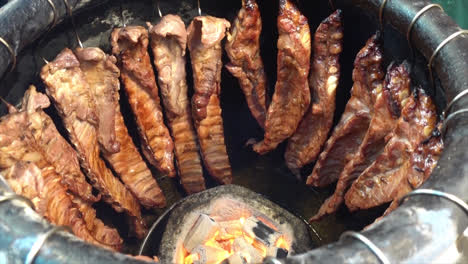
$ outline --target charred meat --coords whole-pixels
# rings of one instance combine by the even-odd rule
[[[311,106],[293,136],[289,139],[285,155],[286,164],[291,170],[295,171],[315,160],[327,139],[332,126],[335,109],[336,90],[339,82],[340,72],[339,56],[343,48],[343,28],[341,15],[341,11],[337,10],[322,22],[316,31],[313,46],[314,52],[309,81],[312,98]]]
[[[409,100],[410,92],[410,81],[409,70],[406,66],[406,62],[399,66],[392,64],[388,69],[383,88],[383,90],[377,90],[372,119],[363,141],[354,157],[347,163],[340,175],[334,194],[329,198],[325,202],[320,209],[318,214],[310,220],[317,220],[327,214],[335,212],[343,202],[345,193],[356,178],[368,167],[369,167],[376,158],[384,149],[386,136],[392,132],[396,125],[402,109]]]
[[[205,190],[205,181],[203,177],[203,171],[199,154],[195,130],[192,121],[191,110],[188,95],[188,89],[185,70],[186,62],[185,58],[187,42],[187,32],[184,23],[180,17],[175,15],[166,15],[162,19],[156,26],[150,26],[151,48],[153,52],[154,59],[154,63],[158,71],[158,78],[162,100],[169,125],[174,141],[175,152],[181,183],[187,193],[191,194]]]
[[[254,145],[253,150],[260,154],[264,154],[274,149],[282,142],[293,135],[310,104],[310,90],[308,81],[308,77],[310,66],[311,44],[310,30],[307,19],[290,0],[280,0],[280,12],[278,18],[278,28],[279,32],[277,66],[278,64],[277,76],[277,80],[273,97],[266,116],[265,129],[265,133],[263,141]]]
[[[351,211],[370,208],[392,201],[401,187],[401,182],[407,175],[401,172],[405,166],[411,159],[411,155],[423,141],[429,138],[436,126],[437,116],[434,105],[430,97],[421,90],[416,90],[414,96],[411,96],[403,109],[401,116],[390,138],[383,151],[376,159],[359,177],[353,184],[345,196],[345,200],[346,204]]]
[[[138,237],[143,237],[145,228],[141,216],[140,207],[137,200],[130,192],[112,173],[100,157],[100,153],[98,141],[98,130],[97,128],[99,121],[95,112],[95,104],[93,97],[90,93],[90,88],[83,73],[80,68],[80,64],[78,60],[71,50],[65,48],[56,58],[55,60],[45,65],[41,72],[41,77],[45,84],[48,95],[54,99],[54,104],[57,109],[68,132],[71,141],[78,153],[82,167],[86,172],[92,183],[100,192],[104,201],[112,205],[115,210],[119,212],[125,211],[130,217],[135,232]]]
[[[260,36],[262,28],[262,23],[258,6],[255,0],[242,0],[242,9],[240,10],[231,30],[227,37],[227,41],[225,49],[230,59],[230,63],[225,67],[230,71],[232,75],[238,78],[240,86],[245,96],[249,108],[252,114],[257,121],[259,125],[263,128],[265,124],[267,99],[266,92],[267,81],[263,63],[260,53]]]
[[[193,73],[195,94],[192,98],[192,112],[199,139],[203,161],[210,175],[217,181],[222,184],[230,184],[232,181],[232,175],[230,163],[225,144],[223,123],[220,104],[222,62],[221,57],[222,53],[221,42],[225,35],[226,30],[230,27],[230,23],[224,19],[208,16],[198,16],[193,19],[188,29],[188,49],[189,47]]]
[[[114,56],[108,56],[103,51],[98,48],[87,48],[83,49],[77,48],[76,55],[80,62],[80,67],[88,83],[91,90],[91,94],[95,100],[96,104],[95,112],[99,114],[98,137],[103,155],[115,171],[120,177],[126,186],[139,201],[144,206],[148,208],[157,207],[164,207],[166,203],[164,195],[152,175],[146,164],[143,160],[129,135],[120,110],[119,97],[120,82],[119,81],[120,72],[115,64],[116,60]]]
[[[111,38],[112,52],[118,58],[122,81],[132,109],[135,115],[141,138],[143,142],[143,151],[149,162],[161,171],[171,177],[175,177],[174,156],[174,145],[168,129],[165,125],[161,108],[158,88],[148,52],[148,32],[144,27],[138,26],[130,26],[123,28],[116,28],[112,33]]]
[[[376,91],[381,90],[383,85],[384,73],[381,68],[383,58],[383,54],[379,42],[379,37],[377,33],[369,39],[364,47],[360,51],[357,56],[354,63],[353,78],[354,84],[351,93],[351,97],[347,104],[344,112],[338,124],[334,129],[332,134],[325,144],[323,152],[319,156],[312,173],[307,180],[308,185],[323,187],[332,183],[338,179],[341,172],[348,161],[351,160],[361,144],[368,129],[373,112],[373,107]]]

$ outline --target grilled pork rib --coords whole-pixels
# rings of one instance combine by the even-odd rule
[[[262,28],[262,23],[258,6],[255,0],[242,0],[242,8],[239,12],[235,20],[232,28],[227,37],[227,42],[225,48],[231,62],[225,67],[230,71],[232,75],[238,78],[240,86],[245,96],[249,108],[252,114],[262,128],[265,126],[267,97],[266,92],[267,81],[263,63],[260,53],[260,36]]]
[[[95,231],[100,232],[98,237],[92,232],[96,230],[89,229],[76,204],[72,202],[72,195],[67,193],[67,189],[60,183],[61,178],[55,171],[55,167],[46,167],[39,169],[34,163],[26,162],[18,162],[7,170],[5,174],[8,182],[16,192],[36,202],[41,208],[38,213],[55,225],[69,227],[75,235],[90,243],[100,246],[119,251],[122,245],[122,240],[116,230],[103,226],[105,228]],[[31,185],[31,181],[35,181],[36,185]],[[34,189],[34,195],[32,195],[31,189]],[[28,188],[30,191],[23,191]]]
[[[372,119],[366,134],[358,150],[352,159],[346,165],[340,175],[334,194],[324,202],[318,213],[310,221],[318,220],[327,214],[335,212],[343,202],[345,193],[356,178],[368,167],[369,167],[376,158],[383,150],[385,146],[385,137],[392,132],[396,125],[402,109],[407,102],[410,95],[410,82],[409,70],[406,66],[406,62],[399,66],[393,64],[389,66],[385,80],[383,90],[377,90]]]
[[[82,168],[85,170],[92,183],[100,192],[104,201],[112,205],[117,212],[125,211],[130,217],[131,224],[134,231],[139,238],[145,235],[145,226],[141,217],[140,207],[137,200],[130,192],[112,173],[106,166],[104,162],[100,157],[97,128],[99,122],[94,111],[95,107],[93,97],[90,93],[90,88],[83,73],[80,68],[80,64],[78,60],[71,50],[65,48],[56,58],[55,60],[45,65],[41,72],[41,77],[45,84],[48,95],[54,99],[54,104],[57,109],[68,132],[72,143],[77,151],[80,159]]]
[[[429,177],[436,166],[443,149],[443,140],[440,131],[441,124],[438,129],[434,130],[429,139],[423,141],[411,155],[410,160],[397,172],[400,174],[397,178],[402,177],[398,187],[394,188],[394,193],[391,194],[393,201],[384,213],[383,216],[387,215],[398,207],[401,198],[408,193],[422,185]]]
[[[375,99],[375,94],[377,90],[382,89],[384,74],[381,68],[381,64],[383,59],[383,54],[379,42],[379,37],[377,33],[369,39],[364,47],[360,51],[357,56],[354,63],[353,78],[354,84],[351,93],[351,97],[347,104],[344,112],[338,124],[334,129],[331,136],[327,141],[322,152],[319,156],[311,175],[307,178],[307,184],[313,186],[324,187],[336,181],[347,162],[352,159],[361,144],[368,129],[373,111],[373,106]]]
[[[89,203],[69,192],[69,188],[62,183],[69,173],[74,173],[73,169],[76,156],[70,146],[62,148],[52,147],[44,145],[44,139],[51,137],[45,133],[51,133],[53,124],[41,124],[42,120],[49,122],[50,118],[45,119],[46,114],[42,111],[42,107],[47,107],[49,103],[46,96],[35,92],[35,88],[31,87],[25,95],[22,109],[3,117],[0,122],[0,168],[6,170],[4,175],[13,189],[19,194],[26,196],[35,204],[36,211],[55,224],[67,226],[78,236],[89,242],[117,250],[122,246],[122,240],[116,230],[106,226],[95,216],[95,212]],[[88,207],[93,214],[86,218],[81,215],[76,204],[71,200],[79,200]],[[66,162],[70,162],[70,170],[60,169]],[[50,159],[49,151],[56,151],[54,160]],[[54,139],[58,141],[64,140],[58,136]],[[91,221],[97,224],[86,224]],[[37,105],[39,101],[43,102]]]
[[[166,15],[162,19],[156,26],[150,26],[149,30],[151,41],[150,43],[154,58],[154,63],[158,71],[158,79],[161,92],[162,101],[165,108],[165,112],[174,141],[175,151],[179,173],[182,185],[188,194],[196,193],[205,190],[205,181],[203,177],[203,172],[199,155],[195,129],[193,126],[190,105],[188,97],[188,88],[186,80],[186,62],[185,58],[187,41],[187,32],[184,23],[180,17],[175,15]]]
[[[76,49],[76,55],[80,63],[80,67],[91,89],[91,94],[95,100],[96,104],[96,113],[99,113],[99,126],[98,133],[101,144],[101,149],[104,157],[109,163],[135,197],[139,200],[141,204],[147,208],[158,207],[164,207],[166,203],[165,197],[155,179],[140,155],[132,140],[124,123],[124,120],[120,110],[119,97],[120,82],[119,81],[120,72],[115,64],[116,60],[114,56],[108,56],[103,51],[97,48]]]
[[[336,89],[338,85],[340,74],[340,70],[339,57],[342,51],[343,31],[341,11],[337,10],[320,24],[315,35],[313,46],[314,52],[310,74],[309,83],[312,95],[312,100],[310,108],[302,120],[293,136],[289,139],[285,155],[286,164],[291,170],[296,171],[302,167],[314,161],[322,148],[323,145],[326,141],[333,123],[335,108]]]
[[[280,0],[280,12],[278,18],[278,28],[279,32],[277,65],[278,63],[277,80],[273,97],[267,113],[265,125],[265,133],[263,141],[254,145],[253,150],[260,154],[264,154],[274,149],[283,141],[293,135],[310,104],[310,90],[308,82],[308,77],[310,66],[311,44],[310,31],[307,19],[290,0]]]
[[[392,201],[400,188],[401,182],[408,175],[400,172],[407,162],[411,160],[411,155],[425,139],[429,138],[436,126],[437,114],[433,103],[429,96],[425,94],[422,90],[416,90],[414,96],[411,96],[403,109],[401,116],[390,138],[383,151],[376,159],[359,177],[353,184],[345,196],[345,200],[346,204],[351,211],[370,208]]]
[[[122,81],[132,109],[136,117],[138,127],[143,143],[143,151],[149,162],[160,171],[171,177],[175,177],[174,156],[174,145],[168,129],[164,123],[158,89],[153,69],[150,60],[148,50],[148,32],[144,27],[138,26],[129,26],[124,28],[116,28],[112,33],[111,38],[112,52],[118,58]]]
[[[232,175],[230,163],[225,144],[223,122],[221,114],[220,100],[221,86],[220,87],[222,64],[221,57],[222,53],[221,42],[225,35],[226,30],[230,27],[230,23],[224,19],[208,16],[200,16],[195,17],[188,28],[188,47],[190,51],[193,73],[195,93],[192,98],[192,112],[199,139],[203,161],[208,171],[212,177],[220,183],[229,185],[232,181]]]
[[[54,165],[56,172],[62,176],[62,183],[72,192],[86,201],[91,202],[95,202],[99,200],[100,196],[95,197],[92,193],[92,187],[86,180],[85,176],[81,171],[77,154],[73,148],[61,135],[58,131],[53,121],[44,111],[40,110],[50,106],[50,101],[46,95],[37,92],[35,86],[30,86],[23,98],[22,105],[23,109],[20,111],[26,111],[28,114],[29,125],[35,140],[44,150],[45,157],[50,163]]]

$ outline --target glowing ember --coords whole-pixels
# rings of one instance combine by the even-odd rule
[[[184,264],[213,264],[256,263],[261,262],[266,256],[285,257],[289,249],[289,244],[285,238],[273,224],[264,219],[251,216],[247,218],[243,217],[235,220],[220,222],[216,222],[209,216],[201,214],[187,236],[184,243],[185,255]],[[195,241],[200,244],[194,244]]]

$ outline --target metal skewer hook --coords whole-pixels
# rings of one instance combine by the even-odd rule
[[[79,36],[77,32],[76,25],[75,26],[72,10],[68,2],[68,0],[63,0],[65,4],[67,11],[68,16],[69,16],[74,33],[77,41],[80,48],[83,48],[83,45]]]
[[[197,0],[198,10],[199,17],[200,16],[202,16],[201,5],[200,4],[200,0]]]
[[[159,17],[162,18],[163,15],[162,14],[160,7],[160,1],[158,0],[156,0],[156,5]]]

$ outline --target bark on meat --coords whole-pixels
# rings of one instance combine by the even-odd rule
[[[437,114],[433,103],[429,96],[425,94],[422,90],[416,90],[414,96],[411,96],[402,111],[401,116],[390,138],[383,151],[376,159],[371,166],[366,169],[353,184],[345,196],[345,200],[346,204],[351,211],[359,209],[365,209],[377,206],[393,200],[401,187],[401,183],[408,175],[402,172],[408,162],[411,162],[411,156],[421,143],[431,137],[432,131],[436,128]]]
[[[188,194],[196,193],[205,190],[205,185],[197,141],[196,133],[193,125],[186,78],[186,62],[185,58],[187,42],[187,32],[184,23],[180,17],[175,15],[165,15],[156,26],[150,26],[149,30],[151,39],[151,47],[154,58],[154,63],[158,72],[158,78],[162,100],[174,142],[175,152],[181,184]]]
[[[384,74],[381,68],[383,57],[383,53],[379,43],[379,33],[369,39],[364,47],[360,51],[357,56],[354,63],[353,78],[354,84],[351,93],[351,97],[347,104],[344,112],[338,124],[334,129],[331,136],[327,141],[322,152],[319,156],[312,173],[307,180],[308,185],[323,187],[328,185],[337,180],[346,163],[350,160],[361,144],[364,137],[368,129],[373,111],[373,105],[375,101],[375,95],[378,89],[382,89]]]
[[[335,108],[336,91],[340,76],[340,70],[339,57],[343,48],[343,28],[341,15],[341,11],[337,10],[320,24],[317,30],[313,44],[314,52],[309,81],[312,97],[311,106],[301,122],[297,130],[289,140],[285,154],[286,165],[292,170],[295,171],[315,160],[327,139],[333,123]]]
[[[265,128],[265,132],[263,141],[255,144],[253,148],[257,153],[264,154],[274,149],[282,142],[294,134],[310,103],[310,91],[308,81],[308,77],[310,66],[311,44],[310,31],[307,19],[290,0],[280,0],[280,12],[278,18],[278,28],[279,32],[277,65],[278,63],[277,80],[274,94],[266,116]]]
[[[262,27],[262,23],[259,9],[255,0],[242,0],[242,9],[240,10],[231,30],[227,37],[227,41],[225,49],[230,59],[230,63],[226,67],[239,81],[240,86],[245,96],[249,108],[252,114],[262,128],[265,126],[267,98],[266,92],[267,82],[264,66],[260,53],[260,38]]]
[[[112,33],[111,38],[112,52],[118,58],[121,71],[121,77],[132,109],[136,117],[138,127],[143,143],[143,151],[149,162],[161,171],[171,177],[175,177],[174,156],[174,145],[168,129],[165,125],[161,107],[158,89],[153,69],[150,60],[148,50],[148,32],[144,27],[138,26],[129,26],[124,28],[116,28]]]
[[[120,82],[119,81],[120,72],[116,65],[116,57],[107,55],[98,48],[78,48],[75,53],[80,62],[80,67],[90,87],[90,93],[96,102],[96,107],[95,111],[99,114],[99,130],[98,128],[99,139],[108,139],[103,142],[109,142],[111,137],[113,139],[111,144],[107,145],[101,141],[101,148],[103,156],[109,163],[122,180],[126,186],[139,201],[144,206],[148,208],[157,207],[163,207],[167,204],[165,198],[158,184],[139,153],[132,140],[124,123],[124,119],[120,110],[119,97]]]
[[[141,217],[140,207],[137,200],[130,192],[112,173],[106,166],[104,162],[100,157],[97,128],[98,124],[98,120],[94,110],[95,106],[93,98],[90,94],[90,88],[80,67],[80,63],[72,51],[68,49],[64,49],[56,58],[55,60],[45,65],[41,72],[41,77],[45,84],[48,95],[53,98],[55,107],[56,107],[68,132],[71,141],[78,153],[82,167],[85,171],[93,184],[100,192],[104,200],[111,205],[118,212],[124,211],[129,215],[133,230],[138,237],[143,237],[146,231],[145,225]]]
[[[208,16],[198,16],[193,19],[188,29],[188,46],[190,51],[193,73],[195,94],[192,99],[192,112],[199,139],[203,160],[208,171],[213,178],[223,184],[230,184],[232,181],[232,175],[230,163],[225,144],[223,122],[221,114],[220,100],[221,86],[220,87],[222,64],[221,57],[222,53],[221,42],[225,35],[226,30],[230,27],[230,23],[224,19]]]
[[[368,167],[369,167],[379,154],[383,151],[386,141],[386,136],[392,132],[396,125],[402,109],[406,104],[411,93],[410,88],[411,81],[408,69],[405,62],[401,65],[391,64],[388,69],[383,89],[376,91],[376,100],[374,106],[373,116],[365,136],[358,150],[350,161],[346,165],[340,175],[334,194],[325,201],[317,214],[311,220],[317,220],[326,215],[335,212],[343,202],[345,193],[356,178]]]

